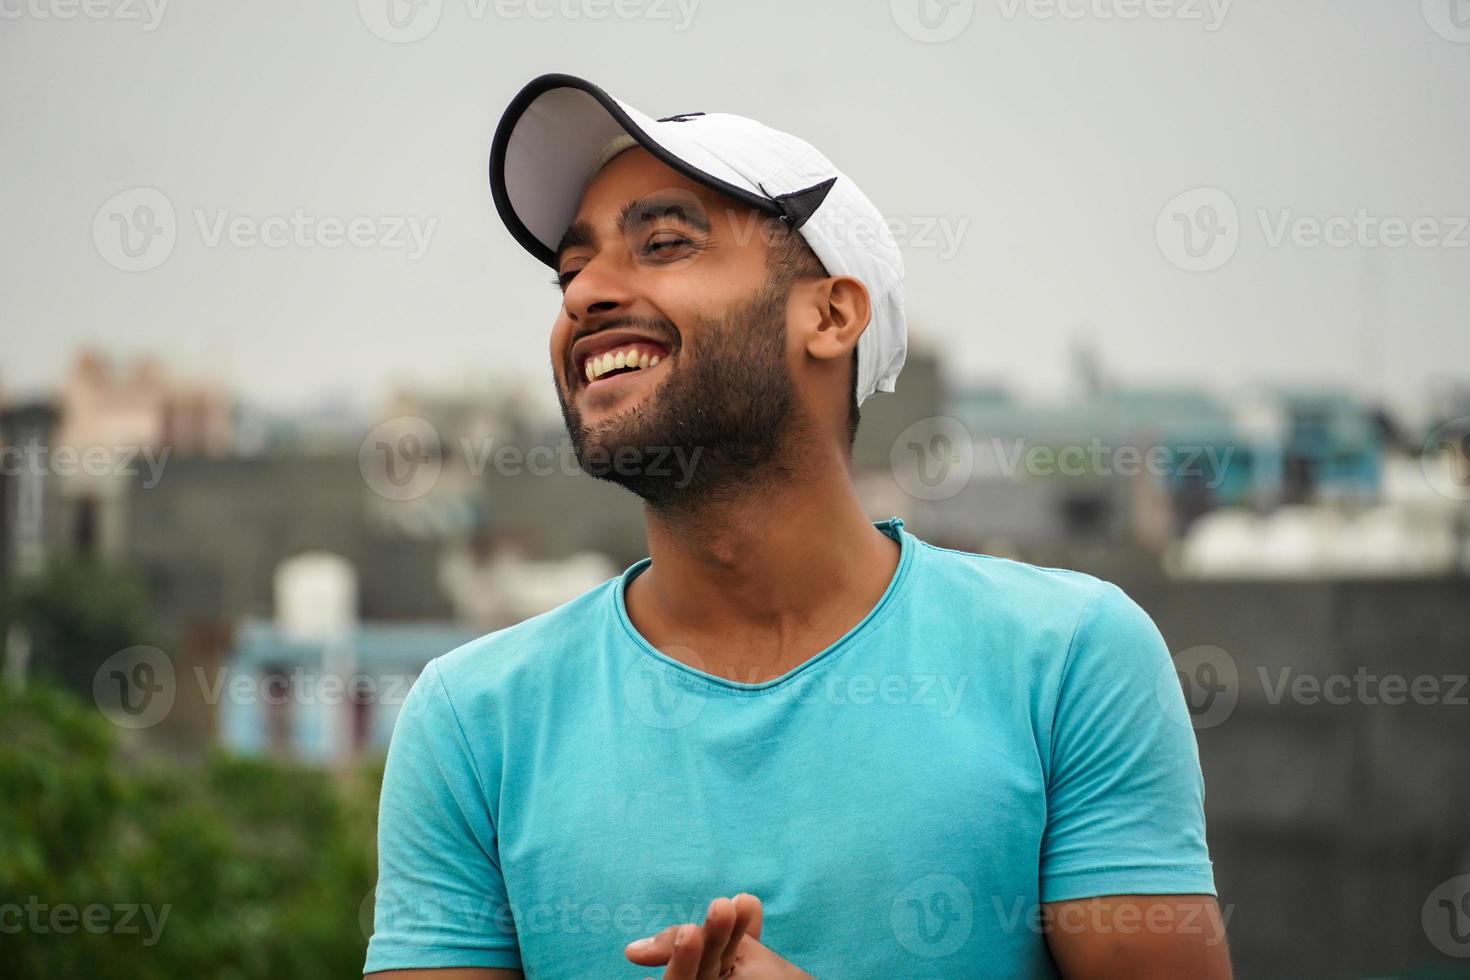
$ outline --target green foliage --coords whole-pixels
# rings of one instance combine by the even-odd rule
[[[94,709],[63,691],[33,685],[22,694],[0,688],[0,974],[20,978],[85,977],[103,980],[167,977],[254,978],[359,976],[366,944],[360,916],[374,877],[373,830],[381,764],[349,775],[212,754],[200,765],[183,769],[154,762],[126,763],[114,730]]]
[[[53,562],[38,579],[20,584],[4,603],[6,615],[27,627],[32,643],[30,674],[51,680],[87,698],[98,666],[115,652],[142,643],[149,634],[147,592],[133,572],[92,561]]]

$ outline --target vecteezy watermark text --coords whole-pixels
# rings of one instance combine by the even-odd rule
[[[1280,667],[1273,678],[1267,668],[1258,666],[1257,671],[1267,702],[1275,706],[1288,697],[1294,703],[1303,705],[1326,704],[1339,706],[1352,704],[1373,705],[1398,705],[1405,704],[1466,706],[1470,701],[1465,692],[1470,675],[1458,674],[1439,675],[1425,674],[1410,676],[1393,673],[1377,674],[1360,665],[1352,674],[1337,673],[1324,676],[1296,672],[1290,667]]]
[[[859,214],[850,216],[829,226],[823,236],[834,246],[848,245],[855,248],[894,247],[912,251],[933,251],[941,261],[948,261],[959,253],[970,225],[968,216],[933,214],[893,215],[871,218]],[[769,245],[776,244],[781,233],[778,228],[760,215],[747,212],[730,211],[728,215],[733,231],[733,239],[737,244],[744,245],[759,238]]]
[[[411,500],[429,493],[437,483],[447,458],[456,454],[466,474],[477,478],[490,470],[502,476],[603,475],[641,475],[672,479],[674,487],[683,488],[693,479],[703,447],[626,445],[614,448],[597,445],[586,447],[580,460],[568,438],[555,445],[539,444],[528,446],[500,443],[491,437],[476,440],[464,436],[446,446],[432,422],[416,416],[398,416],[373,427],[359,446],[359,467],[366,484],[377,494],[391,500]]]
[[[190,211],[199,240],[204,248],[363,250],[401,251],[408,261],[418,261],[427,253],[440,219],[406,214],[361,214],[349,216],[310,213],[298,206],[286,212],[261,216],[239,212],[229,208],[195,208]],[[119,192],[102,204],[93,219],[93,242],[99,254],[109,264],[125,272],[144,272],[158,267],[170,257],[177,243],[180,224],[172,201],[160,190],[149,187],[136,187]]]
[[[195,209],[193,213],[203,245],[213,248],[225,243],[237,248],[250,248],[258,245],[268,248],[341,248],[405,250],[408,261],[418,261],[427,251],[439,218],[422,219],[411,215],[356,216],[348,218],[311,215],[297,207],[288,215],[272,215],[260,218],[223,209]]]
[[[110,934],[121,935],[141,934],[145,924],[148,931],[141,943],[146,947],[156,946],[172,907],[169,903],[156,908],[152,904],[126,903],[112,904],[92,903],[80,907],[70,903],[45,903],[36,895],[30,895],[25,903],[13,902],[0,903],[0,934],[16,935],[20,933],[70,935],[80,931],[96,935]]]
[[[1011,480],[1020,477],[1147,477],[1196,480],[1212,491],[1223,485],[1236,449],[1231,446],[1195,445],[1141,445],[1130,442],[1113,443],[1096,436],[1085,443],[1035,443],[1023,437],[976,440],[960,420],[942,416],[923,419],[905,428],[890,449],[890,468],[898,485],[912,496],[927,500],[949,499],[963,490],[977,470]]]
[[[1213,900],[1172,902],[1108,898],[1049,907],[1017,897],[1007,903],[999,896],[992,896],[993,907],[1003,931],[1013,933],[1023,928],[1040,935],[1051,933],[1105,935],[1110,934],[1203,935],[1208,946],[1225,942],[1227,927],[1235,907],[1228,904],[1221,908],[1218,919],[1210,913]]]
[[[691,26],[701,0],[463,0],[464,16],[473,21],[483,21],[492,16],[499,21],[520,21],[601,22],[609,20],[634,20],[671,24],[674,32],[683,32]],[[444,0],[358,0],[359,16],[364,26],[381,40],[399,44],[413,43],[426,37],[438,27],[444,11]]]
[[[22,19],[71,21],[79,18],[91,20],[139,21],[144,32],[153,32],[159,25],[170,0],[0,0],[0,20],[17,20]]]
[[[195,666],[193,673],[205,704],[217,705],[226,700],[237,705],[262,704],[270,705],[335,706],[351,703],[404,706],[417,674],[408,673],[375,674],[360,672],[350,674],[310,671],[298,665],[287,672],[260,674],[216,668],[212,680],[203,668]]]
[[[118,476],[138,476],[146,469],[147,475],[140,485],[145,489],[153,489],[160,482],[172,449],[168,446],[157,449],[150,446],[104,446],[96,445],[80,448],[66,445],[53,447],[41,444],[35,436],[24,444],[0,446],[0,475],[7,476],[31,475],[35,476],[48,475],[60,477],[88,476],[93,477]]]
[[[1205,31],[1213,33],[1222,27],[1233,0],[995,0],[1003,18],[1013,20],[1023,16],[1035,20],[1060,19],[1070,21],[1091,20],[1104,21],[1169,20],[1200,23]]]
[[[1350,212],[1320,215],[1306,214],[1290,207],[1273,209],[1261,207],[1254,210],[1262,242],[1269,248],[1330,249],[1470,248],[1470,214],[1380,214],[1361,206]],[[1246,224],[1233,197],[1219,187],[1199,187],[1179,193],[1163,206],[1155,222],[1156,241],[1165,258],[1179,268],[1194,272],[1215,271],[1227,264],[1240,246]]]
[[[1463,707],[1470,706],[1470,674],[1453,674],[1375,672],[1365,665],[1358,665],[1351,670],[1322,674],[1297,670],[1289,665],[1273,668],[1258,666],[1251,672],[1241,671],[1234,656],[1220,647],[1201,645],[1181,650],[1159,670],[1155,692],[1166,716],[1175,723],[1197,729],[1212,728],[1229,719],[1243,699],[1275,709],[1283,705],[1394,707],[1405,705]]]

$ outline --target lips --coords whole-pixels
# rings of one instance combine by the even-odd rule
[[[572,346],[573,384],[578,380],[584,385],[591,386],[616,378],[652,369],[671,356],[671,351],[666,344],[641,332],[626,330],[605,330],[584,338]]]

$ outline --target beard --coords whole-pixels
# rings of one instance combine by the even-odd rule
[[[668,375],[639,404],[589,428],[567,393],[557,386],[561,409],[578,464],[589,475],[625,487],[659,512],[688,511],[708,502],[734,499],[778,480],[786,471],[777,458],[796,406],[794,383],[785,361],[785,315],[790,282],[768,281],[754,296],[718,318],[696,317],[690,339],[673,349]],[[667,320],[632,321],[657,334],[672,338],[679,336]]]

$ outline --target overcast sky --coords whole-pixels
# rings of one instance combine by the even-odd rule
[[[939,347],[957,380],[998,380],[1043,396],[1066,396],[1071,340],[1089,336],[1112,371],[1129,382],[1232,389],[1258,381],[1339,384],[1408,405],[1428,383],[1470,377],[1470,9],[1465,0],[978,0],[798,3],[774,0],[470,0],[207,3],[189,0],[0,0],[0,325],[0,386],[15,394],[55,383],[81,343],[126,353],[161,352],[184,373],[213,372],[250,398],[287,411],[341,393],[372,404],[397,380],[448,384],[498,371],[547,376],[545,338],[557,302],[548,271],[516,247],[495,216],[485,176],[490,134],[508,98],[542,71],[580,73],[655,116],[698,110],[746,114],[807,138],[849,174],[893,221],[906,252],[908,307],[914,341]],[[279,247],[250,240],[296,215],[307,230]],[[330,243],[357,217],[357,243]]]

